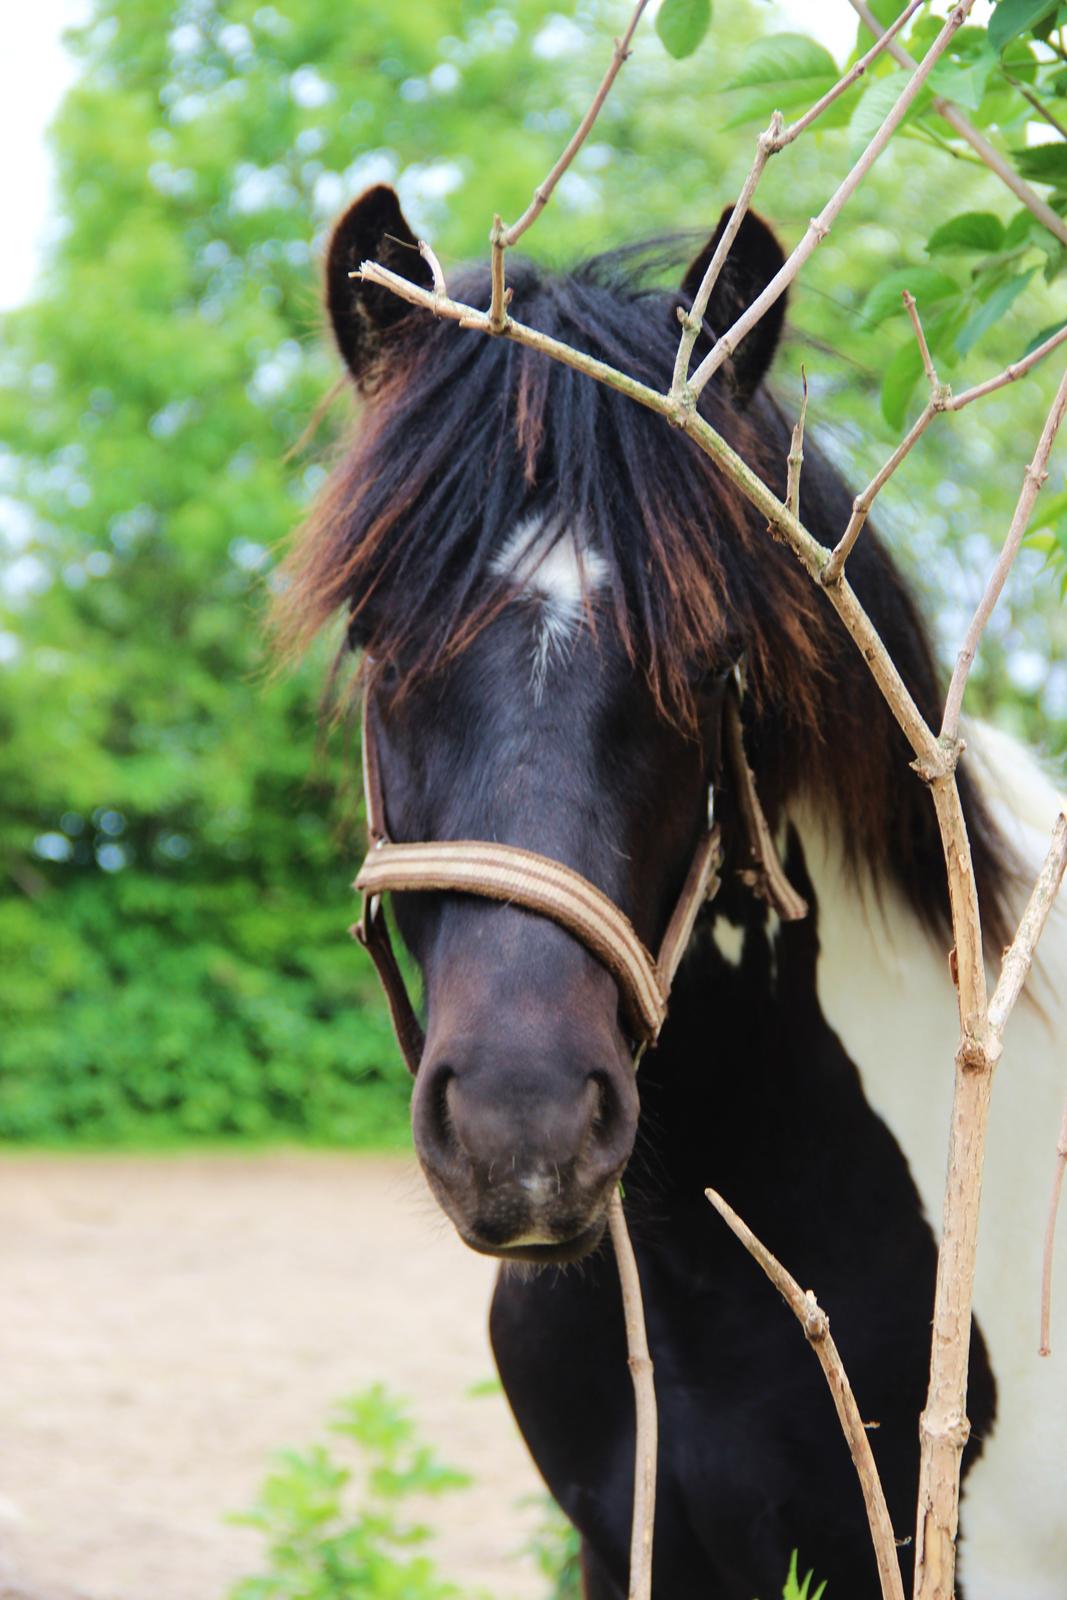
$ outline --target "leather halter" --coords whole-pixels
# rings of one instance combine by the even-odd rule
[[[382,903],[384,893],[431,891],[469,894],[520,907],[553,920],[580,941],[615,978],[632,1035],[637,1042],[635,1066],[647,1045],[656,1043],[666,1017],[672,983],[701,908],[718,893],[723,856],[719,826],[713,815],[715,791],[724,775],[730,783],[746,837],[749,860],[739,874],[786,921],[805,916],[808,906],[785,879],[745,755],[740,713],[740,671],[736,667],[717,679],[718,720],[711,764],[707,824],[700,834],[684,883],[655,958],[646,948],[625,913],[584,876],[554,859],[519,847],[475,840],[458,840],[394,843],[388,836],[378,754],[369,715],[369,690],[363,702],[362,753],[369,849],[353,886],[363,894],[362,914],[352,933],[373,958],[388,1003],[396,1036],[411,1074],[417,1071],[425,1040],[395,955]]]

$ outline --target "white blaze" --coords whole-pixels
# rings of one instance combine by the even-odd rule
[[[535,698],[539,703],[543,696],[551,660],[562,659],[580,623],[587,600],[608,582],[608,565],[580,532],[560,529],[556,521],[536,515],[518,524],[492,560],[491,571],[511,581],[519,595],[542,603],[534,643],[531,677]]]

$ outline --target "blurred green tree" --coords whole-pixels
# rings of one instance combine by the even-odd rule
[[[268,678],[257,616],[278,548],[324,475],[323,460],[347,419],[337,403],[311,446],[299,444],[302,428],[339,370],[321,334],[316,263],[329,218],[369,181],[394,180],[414,224],[433,238],[445,264],[482,251],[493,211],[517,215],[587,103],[627,7],[622,0],[582,0],[561,10],[549,0],[423,0],[338,7],[324,0],[96,0],[90,22],[71,37],[82,72],[55,125],[60,221],[35,300],[7,318],[0,396],[9,555],[0,606],[0,1007],[0,1138],[23,1140],[277,1135],[377,1144],[402,1136],[407,1084],[365,966],[342,932],[357,841],[345,821],[355,787],[350,734],[316,755],[316,700],[329,648],[287,679]],[[767,92],[750,47],[778,21],[772,8],[731,0],[693,57],[676,63],[647,28],[589,143],[526,244],[560,261],[659,230],[709,227],[746,172]],[[889,152],[797,288],[781,376],[787,400],[796,397],[802,360],[813,388],[810,420],[853,481],[866,481],[895,439],[879,400],[893,339],[863,308],[889,269],[926,262],[929,227],[968,207],[1009,226],[1018,207],[984,169],[945,154],[920,120]],[[925,440],[886,496],[882,520],[926,587],[945,638],[954,637],[1012,501],[1043,412],[1045,383],[1002,393]],[[1015,582],[1025,600],[1000,616],[974,690],[986,708],[998,698],[1024,727],[1062,742],[1067,725],[1067,668],[1046,664],[1064,640],[1063,618],[1035,554]],[[791,242],[845,170],[862,85],[820,131],[771,164],[760,204]],[[1045,277],[1027,266],[1028,280],[965,357],[969,382],[1014,358],[1056,313]]]

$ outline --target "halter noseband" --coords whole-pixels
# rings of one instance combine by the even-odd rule
[[[654,959],[626,915],[609,897],[579,873],[552,858],[518,847],[471,839],[396,843],[388,838],[377,749],[368,712],[369,691],[363,705],[362,752],[369,849],[353,886],[363,894],[362,916],[351,932],[373,958],[390,1010],[394,1030],[410,1072],[417,1072],[425,1039],[394,953],[382,903],[384,893],[431,891],[470,894],[520,907],[551,919],[579,940],[614,977],[636,1045],[635,1066],[647,1045],[655,1043],[665,1020],[672,983],[701,908],[718,893],[723,856],[719,826],[713,816],[714,792],[725,772],[734,794],[747,841],[749,862],[740,876],[787,921],[805,916],[808,907],[784,877],[744,751],[740,711],[740,672],[736,667],[716,680],[718,716],[709,790],[707,826],[701,832],[682,888]]]

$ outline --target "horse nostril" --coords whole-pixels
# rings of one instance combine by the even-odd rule
[[[413,1105],[414,1120],[418,1143],[437,1165],[446,1166],[453,1162],[460,1148],[450,1107],[450,1091],[456,1079],[455,1069],[448,1062],[439,1062],[421,1072]]]

